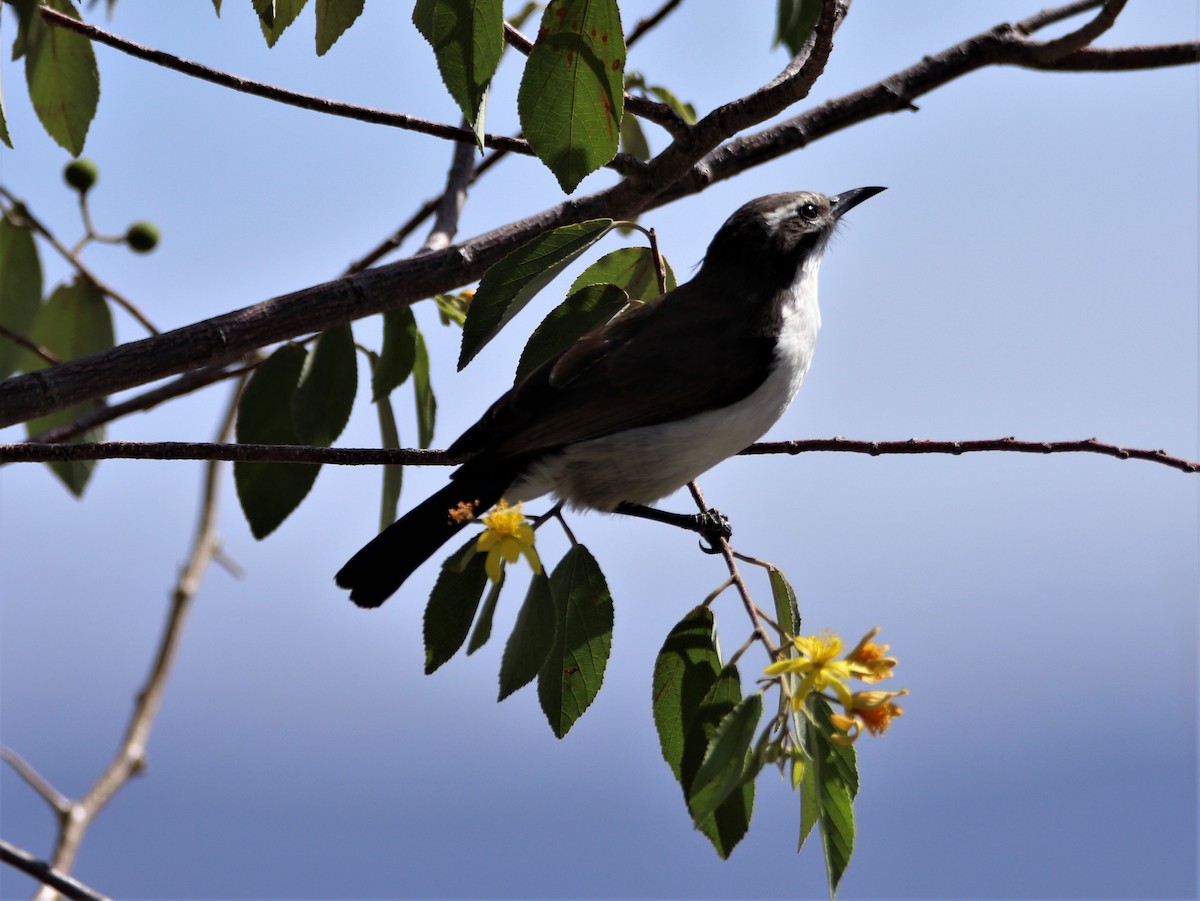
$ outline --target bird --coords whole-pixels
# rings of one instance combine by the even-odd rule
[[[691,517],[649,507],[763,436],[789,406],[810,366],[820,324],[817,283],[821,259],[842,215],[885,189],[874,185],[832,195],[803,191],[768,194],[743,204],[718,229],[692,279],[652,300],[632,305],[529,373],[502,396],[446,450],[460,465],[443,487],[378,534],[344,565],[334,580],[360,608],[378,607],[469,520],[461,511],[486,511],[502,500],[512,504],[549,494],[570,508],[625,513],[673,523],[704,533],[728,535],[728,523],[715,511]]]

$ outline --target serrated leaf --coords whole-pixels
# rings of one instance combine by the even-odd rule
[[[301,444],[329,447],[340,435],[349,419],[357,389],[357,364],[354,340],[350,324],[346,323],[331,328],[320,335],[306,357],[292,401],[292,411],[296,434]]]
[[[462,370],[476,355],[531,299],[569,264],[613,227],[612,219],[597,219],[552,229],[534,238],[493,265],[485,274],[470,304],[464,324],[458,369]]]
[[[0,215],[0,324],[16,334],[29,338],[40,307],[43,288],[43,277],[35,240],[31,230],[14,225]],[[19,345],[4,337],[0,337],[0,379],[13,373],[24,355]]]
[[[294,344],[285,344],[272,353],[252,374],[239,402],[236,429],[236,441],[241,444],[300,444],[292,413],[293,397],[308,354],[304,348]],[[320,469],[319,464],[234,462],[234,477],[240,504],[255,538],[262,539],[275,530],[306,497]]]
[[[499,679],[499,702],[533,681],[542,668],[554,644],[556,629],[555,601],[551,591],[549,577],[543,572],[533,576],[523,604],[517,616],[502,657]]]
[[[550,578],[551,593],[555,602],[557,628],[553,645],[538,675],[538,693],[541,706],[556,737],[561,739],[595,699],[601,687],[611,647],[613,620],[612,599],[602,573],[593,557],[583,545],[576,544],[559,562]]]
[[[30,334],[31,340],[50,351],[62,362],[110,349],[115,343],[111,313],[102,293],[89,281],[79,279],[69,285],[57,287],[38,313]],[[76,497],[82,496],[97,461],[51,462],[49,468]],[[30,421],[26,424],[27,434],[31,437],[45,431],[71,422],[97,408],[99,401],[88,401]],[[98,426],[72,438],[70,442],[87,442],[103,440],[105,433],[103,426]],[[27,352],[22,355],[21,367],[30,372],[46,367],[45,361]]]
[[[253,0],[253,6],[259,17],[261,29],[268,46],[273,48],[283,32],[296,20],[308,0]]]
[[[694,822],[698,828],[741,783],[762,712],[762,696],[757,692],[743,700],[720,721],[690,788],[689,803]]]
[[[730,664],[723,668],[699,705],[685,739],[680,779],[684,792],[685,802],[689,798],[693,782],[710,743],[722,719],[742,701],[740,677],[736,665]],[[696,826],[708,839],[720,857],[726,860],[748,830],[753,810],[755,784],[751,781],[736,789],[713,813]]]
[[[474,553],[477,537],[473,537],[444,562],[424,612],[423,629],[425,645],[425,673],[429,675],[454,656],[465,641],[479,604],[487,579],[485,568],[486,555]]]
[[[549,313],[532,333],[523,350],[516,370],[515,381],[519,381],[539,366],[569,347],[584,334],[606,323],[628,304],[628,297],[622,289],[612,285],[589,285],[573,293],[561,304]]]
[[[401,491],[403,475],[403,466],[399,464],[382,465],[382,481],[380,527],[381,531],[397,519],[398,512],[398,502]],[[388,449],[398,448],[401,446],[393,408],[389,397],[385,396],[375,400],[377,414],[381,435],[381,447]],[[379,365],[379,356],[372,351],[368,353],[373,376]]]
[[[775,607],[776,621],[780,628],[788,635],[797,636],[801,621],[796,592],[780,569],[770,568],[769,573],[769,579]]]
[[[315,10],[316,14],[316,52],[318,56],[324,55],[338,39],[355,21],[363,11],[365,0],[316,0]]]
[[[720,658],[715,641],[713,616],[709,608],[701,606],[692,610],[671,630],[656,658],[653,677],[653,714],[663,756],[677,780],[681,780],[681,763],[684,756],[685,740],[689,733],[697,711],[721,670]]]
[[[92,44],[86,37],[66,29],[43,25],[37,28],[29,28],[26,48],[26,76],[31,102],[44,128],[57,143],[76,156],[82,152],[90,124],[97,108],[99,95],[99,76]],[[78,20],[79,16],[70,0],[46,0],[45,5]]]
[[[536,155],[548,166],[565,192],[571,193],[584,177],[612,160],[618,149],[623,108],[623,73],[626,51],[616,0],[551,0],[543,15],[538,37],[527,59],[518,94],[518,111],[522,129]]]
[[[799,790],[801,812],[797,850],[800,851],[815,825],[819,822],[821,808],[815,768],[805,759],[797,755],[793,760],[793,787]]]
[[[418,330],[416,334],[413,378],[418,430],[418,444],[420,448],[428,448],[432,442],[436,424],[437,401],[432,388],[430,373],[430,362],[427,348],[422,334]]]
[[[219,18],[221,11],[221,0],[212,0],[216,14]]]
[[[858,778],[855,752],[852,746],[845,746],[832,742],[829,737],[835,731],[830,718],[831,709],[826,701],[818,695],[811,695],[808,704],[812,717],[806,733],[806,739],[819,807],[819,819],[831,898],[833,897],[853,853],[855,834],[853,800],[858,790]]]
[[[793,57],[800,52],[819,19],[822,0],[777,0],[777,26],[774,46],[784,45]]]
[[[475,133],[478,145],[483,148],[484,108],[488,89],[504,49],[503,0],[417,0],[413,13],[413,23],[433,48],[443,82]]]
[[[486,644],[491,635],[495,611],[498,604],[498,599],[506,577],[506,572],[502,569],[500,581],[492,584],[478,617],[467,647],[467,655],[469,656]]]
[[[383,313],[383,337],[379,364],[374,371],[372,381],[372,396],[376,401],[388,395],[411,375],[416,356],[416,346],[419,330],[411,307],[407,306]]]
[[[632,299],[646,301],[660,296],[656,266],[653,253],[647,246],[623,247],[606,254],[585,269],[575,280],[567,294],[571,294],[589,285],[608,283],[621,288]],[[664,278],[667,292],[676,288],[676,281],[672,268],[663,258]]]

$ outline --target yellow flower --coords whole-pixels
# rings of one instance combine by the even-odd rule
[[[846,660],[850,663],[855,676],[864,682],[872,684],[892,676],[892,671],[897,663],[897,658],[885,656],[890,646],[877,644],[872,640],[880,632],[880,627],[875,627],[866,634],[852,651],[846,655]]]
[[[486,527],[477,540],[476,549],[486,553],[485,570],[490,580],[497,583],[501,580],[504,562],[513,563],[523,554],[535,573],[541,573],[541,564],[534,546],[534,533],[532,527],[522,514],[520,501],[511,508],[503,498],[490,513],[484,515],[482,519]]]
[[[836,659],[843,646],[840,638],[831,632],[823,635],[797,636],[791,640],[798,655],[777,661],[764,669],[764,675],[777,676],[784,674],[794,674],[801,677],[798,684],[790,686],[792,710],[800,710],[810,693],[832,690],[845,705],[851,697],[846,681],[854,675],[851,665],[848,661]]]

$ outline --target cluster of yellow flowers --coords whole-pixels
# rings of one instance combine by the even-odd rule
[[[891,691],[874,690],[852,691],[848,684],[853,678],[870,685],[892,676],[897,659],[886,655],[890,646],[877,644],[873,640],[880,631],[878,626],[866,634],[850,652],[842,655],[843,641],[834,633],[792,637],[793,654],[770,665],[763,671],[766,676],[779,678],[784,691],[788,693],[793,710],[801,710],[811,694],[831,692],[845,712],[831,716],[833,724],[840,732],[831,738],[844,744],[852,743],[864,728],[873,735],[884,734],[893,718],[901,715],[904,710],[894,703],[895,698],[908,694],[907,690]]]

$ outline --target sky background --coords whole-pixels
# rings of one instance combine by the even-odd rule
[[[604,568],[617,606],[612,658],[598,700],[561,743],[550,734],[531,688],[494,703],[501,649],[523,593],[523,575],[504,592],[491,645],[423,677],[420,616],[437,567],[428,564],[382,610],[355,610],[331,576],[377,528],[379,472],[324,467],[307,502],[264,543],[250,537],[225,471],[220,532],[243,578],[213,567],[201,589],[148,751],[149,767],[95,821],[75,873],[112,897],[822,897],[826,880],[817,842],[795,855],[798,800],[771,772],[761,776],[751,832],[725,863],[692,828],[677,785],[660,757],[650,711],[651,666],[667,630],[726,577],[690,536],[643,521],[579,514],[570,523]],[[1088,455],[917,457],[808,456],[731,459],[700,480],[709,500],[733,520],[737,549],[778,563],[798,589],[806,630],[836,629],[851,641],[876,624],[899,659],[906,712],[885,738],[861,740],[857,847],[842,898],[1193,897],[1197,889],[1197,620],[1200,481],[1164,466]],[[1114,74],[1054,74],[990,67],[917,100],[920,111],[883,116],[644,217],[681,278],[691,271],[720,222],[743,201],[775,190],[890,187],[849,216],[823,267],[821,346],[798,401],[768,437],[1099,439],[1198,459],[1198,82],[1195,68]],[[91,208],[102,230],[149,218],[164,235],[152,256],[93,246],[87,262],[168,329],[333,278],[441,189],[450,149],[437,139],[284,107],[191,79],[98,47],[102,100],[84,152],[101,169]],[[0,736],[68,795],[82,795],[109,760],[147,670],[197,513],[201,463],[104,461],[78,502],[39,464],[0,468]],[[118,34],[235,73],[328,97],[453,122],[458,118],[403,3],[374,2],[324,59],[313,55],[311,10],[268,52],[245,4],[124,2],[110,24]],[[630,54],[629,64],[706,111],[769,80],[787,61],[772,49],[773,4],[752,2],[733,15],[692,0]],[[808,105],[855,90],[987,28],[1037,12],[1035,0],[900,4],[859,0]],[[484,410],[510,375],[525,336],[563,293],[554,285],[463,373],[454,373],[458,335],[420,304],[440,406],[435,446],[445,446]],[[68,241],[79,235],[74,196],[60,181],[67,155],[42,132],[26,101],[22,68],[8,61],[13,17],[4,11],[2,78],[15,151],[0,150],[0,182]],[[553,176],[532,160],[510,159],[471,191],[459,234],[468,237],[561,201]],[[224,385],[110,427],[110,438],[210,441],[230,389]],[[1191,0],[1131,3],[1102,45],[1196,39],[1198,10]],[[7,767],[0,767],[0,836],[43,857],[52,850],[51,812]],[[489,108],[489,131],[513,133],[518,67],[506,57]],[[737,648],[749,630],[731,594],[715,608],[724,648]],[[340,446],[377,446],[375,413],[362,397]],[[402,508],[441,485],[445,470],[407,471]],[[402,440],[411,445],[415,429],[407,385],[397,394]],[[0,897],[28,896],[32,882],[0,868]],[[48,286],[68,271],[42,244]],[[116,312],[120,340],[143,337],[135,322]],[[627,29],[656,5],[623,3]],[[377,346],[378,323],[362,322],[355,336]],[[769,600],[765,578],[748,570],[752,591]],[[589,177],[581,193],[609,184],[608,172]],[[767,663],[750,651],[743,674]]]

